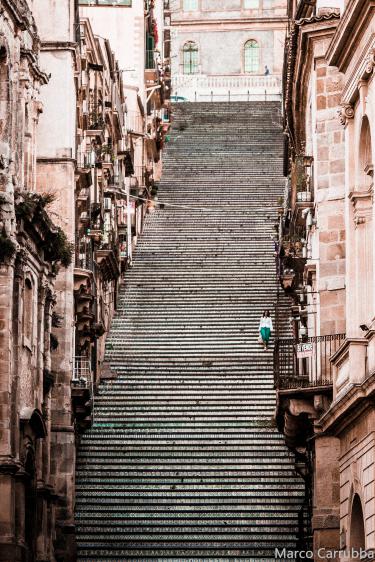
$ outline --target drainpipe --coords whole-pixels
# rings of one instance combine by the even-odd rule
[[[127,224],[127,246],[128,264],[132,267],[132,236],[131,213],[131,208],[130,187],[130,181],[126,183],[126,202]]]

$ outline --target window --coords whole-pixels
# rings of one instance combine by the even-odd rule
[[[7,50],[4,45],[0,45],[0,139],[6,141],[8,137],[9,133],[9,110],[8,106],[10,97],[9,90],[9,63],[8,59]]]
[[[244,49],[244,71],[247,73],[255,73],[259,72],[259,44],[254,40],[250,40],[246,42]]]
[[[32,282],[28,277],[25,281],[24,289],[23,302],[23,317],[24,335],[25,341],[23,342],[31,348],[33,333],[33,287]]]
[[[183,74],[194,74],[198,73],[198,46],[193,42],[189,42],[184,45],[183,50]]]
[[[260,5],[260,0],[244,0],[244,9],[259,9]]]
[[[358,551],[366,548],[365,542],[365,532],[363,511],[361,501],[359,496],[356,493],[353,499],[351,516],[350,535],[350,542],[349,546],[353,549],[357,549]]]
[[[372,152],[371,134],[369,122],[366,116],[363,119],[360,137],[359,156],[359,172],[358,185],[359,189],[369,189],[373,182],[373,175]]]
[[[183,10],[186,11],[194,11],[198,10],[198,0],[183,0]]]

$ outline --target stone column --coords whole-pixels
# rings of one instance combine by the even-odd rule
[[[12,395],[12,333],[13,291],[14,269],[9,265],[1,265],[0,270],[0,405],[0,496],[1,500],[0,519],[0,561],[17,560],[15,529],[15,497],[16,491],[15,476],[20,466],[16,461],[13,432],[12,427],[14,420],[12,409],[12,404],[8,397]]]
[[[331,550],[339,548],[340,539],[339,535],[340,529],[340,517],[339,513],[340,505],[339,459],[340,443],[337,438],[329,436],[317,435],[315,440],[314,479],[313,516],[312,522],[314,551],[316,559],[318,550],[323,549]],[[319,560],[325,560],[325,558],[320,557]]]
[[[75,204],[75,171],[76,107],[77,99],[75,75],[78,54],[76,40],[77,26],[75,4],[74,0],[61,0],[54,2],[47,0],[38,0],[34,5],[34,13],[41,40],[40,65],[51,76],[48,87],[40,93],[44,112],[40,115],[38,129],[37,188],[38,192],[53,192],[56,198],[50,209],[70,242],[74,244]],[[55,310],[62,318],[61,326],[52,330],[59,343],[57,350],[52,353],[51,367],[56,377],[51,400],[51,483],[57,496],[56,509],[56,529],[55,556],[57,561],[72,561],[76,560],[74,534],[74,484],[75,462],[75,439],[72,414],[71,393],[74,311],[73,286],[73,264],[67,268],[61,267],[55,284],[56,300]]]

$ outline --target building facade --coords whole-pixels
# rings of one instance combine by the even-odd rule
[[[278,391],[277,419],[289,445],[296,453],[297,466],[306,479],[310,520],[315,556],[320,548],[342,550],[340,560],[353,560],[353,549],[366,549],[370,560],[374,549],[374,410],[371,397],[374,383],[373,323],[374,311],[373,255],[373,152],[372,139],[374,123],[373,74],[373,30],[375,11],[374,3],[355,0],[345,2],[317,2],[315,7],[303,0],[289,4],[290,26],[288,35],[284,71],[285,171],[288,176],[288,188],[284,204],[280,209],[281,237],[277,246],[278,265],[281,285],[291,299],[290,318],[294,337],[278,339],[275,351],[275,381]]]
[[[191,101],[236,101],[276,99],[281,91],[280,82],[283,60],[283,50],[287,20],[285,0],[223,0],[218,2],[209,0],[173,0],[172,5],[171,29],[172,37],[172,55],[173,95]]]
[[[62,482],[68,469],[71,473],[69,452],[63,450],[62,441],[70,441],[69,432],[59,439],[58,415],[69,416],[70,406],[56,390],[71,384],[64,381],[64,368],[60,362],[66,357],[64,340],[60,338],[61,325],[65,320],[62,316],[61,280],[67,279],[72,269],[72,248],[69,235],[53,211],[57,199],[52,178],[45,184],[41,179],[39,155],[44,151],[38,135],[44,108],[42,92],[49,87],[49,77],[43,62],[43,43],[28,1],[4,2],[0,18],[1,86],[1,320],[1,395],[0,470],[1,488],[0,560],[52,560],[59,548],[56,542],[58,530],[71,523],[69,513],[73,500],[71,492]],[[62,414],[58,400],[67,411]],[[56,464],[57,453],[62,462]]]
[[[108,38],[117,56],[124,89],[125,100],[125,127],[129,137],[134,167],[133,177],[126,181],[126,188],[132,199],[132,233],[128,240],[127,250],[130,263],[137,238],[141,232],[146,211],[150,205],[146,200],[156,196],[156,187],[161,175],[161,153],[169,127],[170,69],[170,41],[168,33],[169,2],[162,0],[149,0],[134,2],[127,1],[119,2],[93,2],[86,0],[79,0],[81,17],[89,19],[95,33]],[[123,29],[129,30],[125,35]]]
[[[94,35],[89,20],[83,17],[80,21],[80,71],[78,75],[76,157],[74,301],[75,325],[73,378],[74,390],[73,400],[77,417],[78,412],[83,430],[90,421],[90,413],[84,405],[88,402],[84,392],[95,388],[104,369],[105,336],[108,331],[115,311],[121,276],[127,265],[127,219],[130,212],[130,201],[125,188],[125,181],[134,171],[132,154],[128,144],[129,139],[125,129],[124,92],[121,74],[109,41]]]
[[[6,1],[0,13],[0,341],[0,488],[1,494],[0,525],[0,561],[76,561],[75,536],[75,459],[80,433],[92,423],[92,406],[96,385],[101,377],[111,377],[110,368],[104,363],[105,341],[115,310],[120,283],[132,261],[132,252],[142,231],[145,213],[153,208],[161,169],[161,154],[169,122],[167,60],[157,46],[163,47],[164,3],[134,3],[133,19],[121,21],[121,40],[111,44],[94,18],[80,17],[78,2],[74,0]],[[128,39],[134,31],[139,39],[139,59],[128,60]],[[124,2],[124,8],[132,10],[130,2]]]

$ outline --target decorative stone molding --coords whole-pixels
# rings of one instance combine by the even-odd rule
[[[354,114],[355,114],[353,106],[350,104],[342,104],[341,108],[338,112],[340,123],[344,126],[346,126],[348,121],[354,118]]]
[[[21,466],[20,462],[15,459],[14,457],[8,456],[0,456],[0,474],[13,475],[21,468]]]
[[[372,48],[369,53],[366,59],[365,66],[365,73],[368,75],[372,74],[375,67],[375,48]]]
[[[21,279],[23,279],[25,272],[25,268],[27,264],[28,260],[28,256],[27,252],[23,249],[21,249],[17,254],[15,261],[15,267],[14,272],[15,276]]]
[[[353,191],[349,194],[349,198],[353,204],[354,216],[354,222],[356,227],[361,224],[368,222],[372,219],[373,192],[372,186],[369,190],[365,191]]]

